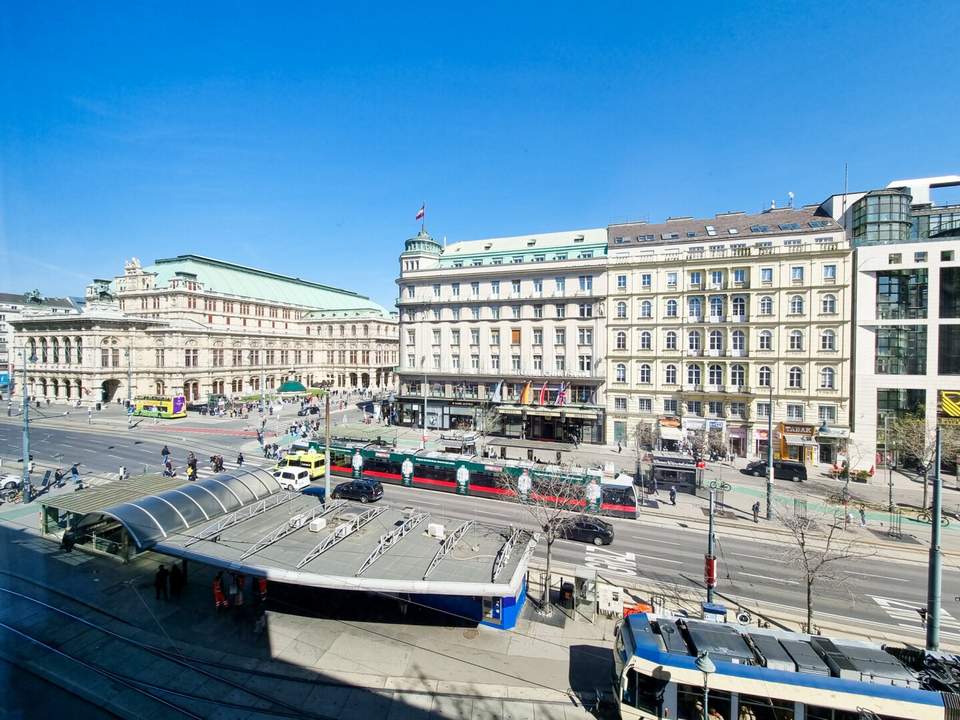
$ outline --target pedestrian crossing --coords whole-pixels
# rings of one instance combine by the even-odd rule
[[[926,607],[918,603],[880,596],[868,595],[887,615],[897,626],[909,628],[921,633],[925,633],[925,625],[918,610]],[[941,608],[940,621],[940,634],[945,637],[960,640],[960,621],[945,610]]]

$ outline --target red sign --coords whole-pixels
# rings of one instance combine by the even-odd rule
[[[705,555],[704,564],[704,581],[707,588],[715,588],[717,584],[717,558]]]

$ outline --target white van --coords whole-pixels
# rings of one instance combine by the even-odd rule
[[[311,483],[310,471],[302,467],[291,466],[275,470],[273,474],[277,480],[282,489],[289,491],[298,491],[310,485]]]

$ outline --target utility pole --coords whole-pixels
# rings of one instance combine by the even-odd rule
[[[884,413],[884,446],[886,458],[886,462],[888,473],[888,511],[893,514],[894,511],[893,481],[892,474],[892,454],[890,448],[889,421],[889,413]],[[847,469],[849,477],[849,458]]]
[[[774,409],[773,402],[773,396],[772,377],[769,392],[768,417],[768,448],[767,469],[765,518],[769,521],[773,519],[773,489],[774,473],[773,450],[773,413]]]
[[[325,396],[325,453],[324,476],[324,490],[325,488],[324,501],[326,502],[330,495],[331,476],[330,465],[331,461],[330,452],[331,435],[330,414],[330,391],[328,386]]]
[[[941,430],[938,421],[935,443],[935,470],[933,484],[933,504],[931,512],[931,541],[929,553],[927,610],[926,623],[926,649],[932,651],[939,650],[942,563],[941,538],[942,490],[941,463]]]
[[[132,352],[129,346],[126,351],[127,367],[127,406],[128,408],[132,407]]]
[[[22,356],[23,358],[23,413],[22,443],[23,459],[22,477],[23,495],[23,503],[29,503],[32,499],[32,492],[30,472],[30,453],[29,430],[29,399],[27,387],[27,363],[36,359],[33,357],[27,358],[27,351],[25,346]]]
[[[717,576],[716,569],[716,561],[714,543],[715,542],[714,533],[715,490],[711,488],[709,498],[709,517],[707,545],[707,552],[705,556],[704,577],[707,594],[706,598],[708,603],[712,603],[714,599],[714,591]]]

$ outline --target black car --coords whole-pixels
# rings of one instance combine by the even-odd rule
[[[596,545],[607,545],[613,542],[614,536],[614,529],[612,525],[598,518],[591,517],[581,519],[561,521],[558,536],[566,539],[592,543]]]
[[[383,497],[383,488],[381,483],[377,481],[365,480],[354,480],[338,484],[331,493],[331,498],[335,499],[340,498],[359,501],[363,503],[375,502]]]
[[[807,481],[807,473],[806,468],[803,464],[799,462],[779,460],[774,460],[774,478],[798,482]],[[747,465],[744,472],[755,477],[765,477],[768,472],[768,466],[766,461],[756,461]]]
[[[297,415],[302,417],[303,416],[319,414],[320,412],[319,408],[315,406],[308,406],[303,408],[297,412]]]

